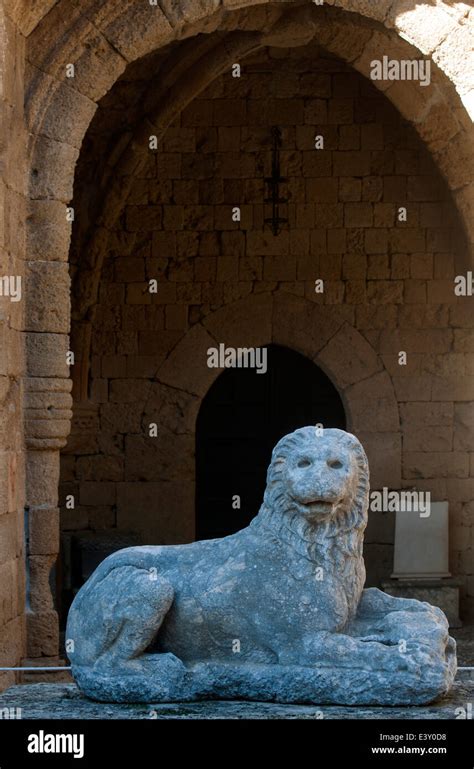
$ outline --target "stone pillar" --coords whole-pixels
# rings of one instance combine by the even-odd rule
[[[55,608],[53,571],[59,551],[59,525],[58,492],[61,448],[65,446],[70,427],[72,412],[71,382],[68,362],[70,315],[70,281],[67,261],[70,227],[66,219],[66,205],[58,201],[33,199],[29,206],[29,225],[27,229],[27,250],[28,256],[26,282],[25,337],[27,374],[24,384],[24,424],[26,452],[26,486],[25,517],[27,585],[26,610],[27,657],[30,665],[38,658],[50,658],[51,664],[56,663],[59,641],[58,615]],[[43,173],[30,178],[30,193],[34,199],[43,195],[38,185]],[[47,158],[41,170],[47,173],[48,163],[53,162]],[[53,224],[47,226],[48,218]]]
[[[71,382],[70,378],[30,377],[25,380],[25,438],[27,451],[26,482],[27,592],[27,654],[29,658],[54,657],[58,654],[59,632],[58,619],[51,587],[51,573],[59,552],[59,523],[58,494],[60,450],[65,444],[70,428],[72,413]]]

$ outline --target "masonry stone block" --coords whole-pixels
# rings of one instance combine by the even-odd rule
[[[473,429],[474,419],[474,404],[470,402],[468,403],[456,403],[454,406],[454,443],[453,448],[457,451],[474,451],[474,433]]]
[[[364,446],[370,463],[371,471],[371,486],[375,489],[379,489],[385,486],[389,488],[399,488],[401,484],[401,470],[402,454],[401,435],[397,432],[376,433],[370,432],[366,432],[363,425],[357,431],[357,435],[360,440],[364,442]]]
[[[222,308],[205,319],[203,324],[206,330],[216,340],[213,346],[221,342],[233,347],[254,347],[270,343],[272,332],[272,298],[269,294],[258,297],[248,297]]]
[[[144,6],[135,0],[126,0],[126,4],[121,7],[121,13],[114,18],[108,19],[105,14],[103,20],[99,17],[96,22],[106,38],[117,51],[128,61],[132,61],[161,46],[173,39],[174,35],[171,24],[166,15],[159,7]]]
[[[29,290],[27,297],[25,327],[27,331],[60,334],[66,334],[69,329],[70,297],[70,278],[67,264],[54,262],[29,262],[26,279]]]
[[[16,513],[11,513],[0,515],[0,563],[7,563],[18,555],[20,551],[19,545]]]
[[[56,141],[44,136],[34,137],[34,145],[29,186],[31,198],[50,198],[67,204],[72,198],[73,192],[74,170],[79,153],[78,149],[60,141]]]
[[[415,452],[423,452],[428,445],[431,451],[448,452],[453,449],[453,430],[452,426],[431,425],[430,427],[424,427],[419,424],[411,427],[406,427],[403,432],[403,445],[404,451]]]
[[[0,665],[7,667],[18,665],[22,655],[24,640],[23,619],[20,615],[2,624],[2,632],[0,635]],[[8,685],[11,681],[11,675],[8,679],[6,676],[0,682],[3,685]]]
[[[47,113],[42,116],[41,125],[35,126],[40,134],[56,142],[64,143],[73,147],[80,149],[84,135],[98,106],[94,101],[80,93],[67,83],[58,81],[42,72],[42,76],[45,81],[43,86],[49,93],[49,101]]]
[[[51,592],[50,579],[51,571],[57,558],[57,552],[52,555],[29,555],[28,560],[28,566],[30,581],[30,608],[33,613],[41,613],[50,611],[54,609],[53,597]]]
[[[448,401],[447,402],[431,403],[424,404],[420,403],[404,403],[400,404],[400,413],[403,426],[414,427],[417,425],[438,426],[449,426],[453,424],[454,404]]]
[[[66,354],[68,350],[68,338],[65,334],[57,333],[48,333],[30,332],[26,338],[27,361],[28,373],[32,376],[38,377],[49,376],[55,376],[67,378],[69,375],[69,369],[67,362]]]
[[[28,255],[31,261],[35,260],[46,261],[67,261],[69,248],[71,226],[66,220],[66,205],[60,201],[52,200],[29,200],[26,222],[28,243]]]
[[[419,452],[405,451],[403,458],[403,468],[404,478],[434,478],[438,477],[445,478],[467,478],[469,471],[469,460],[467,454],[457,451],[429,451]]]
[[[59,640],[59,633],[58,616],[55,610],[41,610],[43,611],[33,612],[26,615],[27,641],[27,655],[34,658],[45,656],[54,656],[57,652]]]
[[[133,531],[152,541],[163,544],[175,544],[192,541],[194,537],[194,515],[193,510],[195,489],[193,481],[178,481],[146,482],[142,483],[130,482],[118,484],[117,495],[118,502],[117,509],[117,523],[120,528]]]
[[[36,507],[42,506],[46,509],[57,508],[58,496],[59,469],[59,456],[57,451],[49,450],[44,450],[40,451],[29,451],[26,469],[26,504]]]
[[[29,534],[28,549],[31,556],[57,555],[59,548],[59,512],[58,508],[51,508],[47,509],[33,507],[29,509],[28,518],[28,524]]]
[[[400,420],[392,382],[386,371],[375,374],[371,377],[351,386],[344,391],[344,396],[349,406],[351,422],[364,432],[396,432],[399,428]]]
[[[169,481],[184,482],[194,479],[195,467],[195,438],[194,433],[184,433],[179,425],[171,429],[163,425],[157,417],[158,433],[156,437],[150,437],[146,435],[127,435],[125,442],[125,481],[139,482],[145,478],[149,482],[159,481],[165,478]]]
[[[316,362],[321,364],[327,370],[331,372],[337,385],[343,389],[352,384],[362,379],[366,379],[381,370],[382,366],[373,349],[359,332],[345,324],[333,337],[318,355]]]
[[[432,382],[432,399],[435,401],[444,401],[450,399],[456,401],[470,401],[472,398],[472,378],[467,376],[452,376],[438,377],[434,376]]]

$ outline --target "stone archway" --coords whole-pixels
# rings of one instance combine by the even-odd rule
[[[184,4],[163,9],[139,9],[132,3],[128,10],[117,15],[108,6],[97,12],[92,3],[86,14],[79,13],[66,23],[63,37],[51,54],[45,44],[51,39],[50,26],[61,17],[60,3],[42,17],[19,7],[18,12],[22,24],[30,31],[30,55],[41,53],[42,70],[31,69],[28,99],[28,116],[31,133],[31,194],[29,251],[42,260],[41,252],[53,252],[59,262],[65,262],[69,233],[64,206],[71,198],[75,164],[82,139],[96,108],[96,102],[111,86],[129,62],[175,39],[191,38],[195,34],[233,26],[228,12],[255,5],[240,1],[227,3],[203,2],[197,7]],[[255,22],[242,19],[250,31],[231,34],[220,53],[200,61],[200,67],[196,68],[196,51],[191,57],[191,67],[200,74],[190,80],[184,60],[177,69],[177,84],[186,85],[187,94],[160,101],[130,140],[115,172],[122,178],[140,162],[150,130],[165,130],[173,116],[231,61],[262,45],[300,45],[317,33],[325,45],[367,76],[369,61],[383,49],[406,57],[417,52],[388,31],[392,29],[432,57],[447,74],[436,79],[436,96],[423,103],[414,84],[380,86],[404,115],[415,124],[451,183],[463,212],[470,164],[465,162],[469,144],[460,110],[445,109],[455,105],[456,96],[450,90],[449,79],[466,96],[466,84],[446,55],[447,40],[438,31],[444,23],[454,37],[466,13],[437,7],[437,30],[429,41],[426,36],[423,11],[407,8],[407,4],[375,8],[359,2],[337,2],[333,4],[384,24],[385,29],[362,28],[356,44],[349,30],[358,16],[330,18],[330,9],[317,17],[314,7],[302,6],[295,9],[261,7]],[[55,261],[37,275],[32,264],[32,278],[37,280],[34,307],[38,307],[38,290],[43,300],[40,309],[42,336],[31,338],[31,347],[54,345],[62,343],[65,352],[65,340],[44,337],[45,324],[50,334],[65,334],[68,328],[68,302],[63,298],[53,303],[47,289],[53,284],[63,293],[68,291],[67,266]],[[121,197],[109,196],[89,250],[91,260],[96,259],[99,271],[109,228],[126,194],[123,183]],[[83,318],[88,316],[98,285],[97,268],[93,261],[89,271],[82,272],[79,290],[84,295]],[[84,350],[83,368],[86,360],[90,329],[87,321],[75,329],[74,348]],[[64,70],[70,64],[77,66],[79,79],[66,80]],[[55,305],[55,320],[49,324],[45,306]],[[31,335],[40,322],[31,308]],[[63,378],[67,370],[58,360],[58,375]],[[85,376],[79,364],[74,373],[84,382]],[[61,163],[51,162],[51,152],[62,159]],[[33,376],[40,376],[32,361]],[[65,114],[73,116],[73,122],[65,121]],[[48,59],[43,62],[44,50],[48,50]],[[47,84],[49,93],[45,99],[44,88]],[[44,240],[40,248],[38,232]],[[134,20],[128,25],[128,13]]]
[[[370,61],[388,49],[397,58],[409,58],[418,55],[416,50],[392,33],[375,31],[361,24],[361,36],[356,45],[347,36],[349,23],[347,19],[325,17],[316,21],[307,13],[313,9],[305,7],[287,17],[279,18],[269,30],[258,31],[258,21],[249,32],[229,32],[213,46],[211,36],[198,46],[171,54],[171,74],[166,83],[168,90],[166,97],[151,99],[146,112],[119,152],[114,148],[111,154],[113,161],[105,170],[107,194],[85,246],[88,255],[87,262],[77,273],[74,284],[75,295],[80,297],[73,321],[72,345],[79,354],[73,374],[74,394],[84,399],[87,388],[91,320],[96,302],[102,264],[109,242],[109,233],[114,227],[127,199],[135,172],[145,164],[149,155],[148,141],[151,134],[160,140],[176,116],[210,83],[236,60],[243,60],[251,53],[267,45],[296,47],[307,43],[316,32],[327,50],[335,54],[367,77],[370,70]],[[469,137],[463,142],[460,137],[464,130],[455,103],[457,99],[450,85],[440,73],[434,72],[433,79],[435,93],[425,99],[424,89],[412,82],[390,85],[376,81],[375,84],[413,125],[429,148],[439,168],[447,178],[467,230],[472,224],[458,198],[458,190],[462,200],[469,177],[470,162],[465,163]]]
[[[265,30],[258,44],[300,44],[308,33],[307,19],[280,18],[287,10],[282,3],[278,8],[267,8],[267,3],[236,0],[165,3],[151,11],[136,2],[129,2],[124,12],[112,3],[87,3],[87,9],[64,13],[64,3],[16,4],[14,17],[27,39],[29,70],[26,105],[31,146],[27,165],[29,193],[26,248],[28,256],[28,290],[26,316],[25,438],[27,450],[26,494],[32,525],[38,533],[37,561],[30,561],[37,604],[30,618],[30,637],[39,639],[34,651],[51,656],[56,645],[54,612],[48,582],[49,568],[57,550],[57,499],[58,453],[68,434],[71,412],[69,368],[66,361],[69,326],[69,280],[67,263],[70,229],[65,210],[72,197],[73,174],[82,141],[100,97],[106,93],[132,60],[174,40],[233,27],[232,12],[257,5],[257,20],[243,19],[251,35]],[[408,2],[376,4],[342,0],[329,4],[355,13],[349,17],[341,16],[325,28],[318,20],[312,28],[329,47],[367,75],[367,62],[387,49],[405,55],[425,53],[438,65],[435,94],[424,102],[394,84],[385,93],[419,129],[447,179],[467,228],[471,227],[472,185],[470,178],[472,143],[468,114],[472,113],[472,89],[460,64],[468,51],[470,18],[466,9],[452,9],[449,5],[413,7]],[[129,151],[122,158],[119,173],[126,175],[142,153],[140,141],[156,125],[152,123],[130,139]],[[106,215],[94,242],[100,260],[109,222]],[[78,74],[73,83],[66,79],[66,65],[74,65]],[[377,29],[360,23],[358,14],[381,23]],[[87,291],[97,285],[97,274],[92,267]],[[358,398],[348,391],[356,382],[346,383],[347,397]],[[353,35],[353,22],[359,23],[360,35]],[[433,28],[433,15],[425,22],[426,10],[437,17]],[[399,41],[407,38],[416,50]],[[384,374],[375,369],[372,377]]]
[[[317,32],[326,46],[367,75],[369,61],[382,50],[390,50],[395,55],[409,57],[417,52],[388,32],[361,27],[361,36],[356,44],[348,34],[355,17],[330,19],[308,18],[308,12],[315,10],[305,7],[287,17],[286,9],[262,16],[249,26],[252,31],[227,34],[226,44],[209,51],[208,40],[202,47],[204,51],[196,68],[196,50],[190,57],[190,67],[197,75],[190,77],[185,56],[180,62],[170,96],[166,100],[155,99],[156,105],[133,135],[114,170],[115,177],[121,180],[119,198],[115,190],[108,196],[92,239],[88,246],[88,264],[78,277],[77,293],[81,296],[80,314],[74,326],[72,344],[77,356],[74,378],[79,392],[84,396],[87,379],[87,363],[89,359],[90,317],[96,298],[101,265],[108,240],[108,231],[121,209],[127,193],[127,180],[146,155],[149,132],[163,133],[175,115],[230,62],[263,45],[300,45]],[[33,154],[32,205],[30,216],[30,233],[34,231],[33,252],[38,243],[38,232],[48,235],[41,248],[57,252],[62,238],[62,263],[66,257],[64,247],[68,241],[68,227],[64,214],[64,202],[71,198],[74,169],[81,138],[95,110],[90,94],[77,96],[74,126],[66,126],[60,119],[67,98],[63,88],[50,91],[49,101],[34,112],[44,74],[40,73],[31,82],[31,125],[34,136],[38,129],[39,144],[32,143]],[[407,118],[415,124],[448,179],[462,210],[469,170],[466,155],[469,142],[462,139],[464,128],[459,109],[453,111],[455,97],[441,75],[436,81],[436,96],[425,103],[420,97],[420,88],[413,84],[382,86],[387,95]],[[45,323],[51,334],[64,334],[68,327],[68,284],[67,265],[54,262],[37,274],[32,264],[32,276],[38,284],[31,316],[31,328],[42,325],[42,336],[31,338],[31,347],[43,346],[45,355],[49,344],[55,349],[62,342],[64,356],[66,351],[65,339],[44,336]],[[156,45],[158,40],[169,41],[173,35],[180,37],[181,22],[176,15],[167,26],[161,11],[153,17],[153,30],[148,33]],[[367,11],[364,5],[341,3],[345,7],[384,22],[388,28],[396,27],[397,12],[380,9]],[[52,179],[48,151],[59,151],[59,127],[66,157],[59,176]],[[200,30],[188,26],[218,9],[216,4],[205,10],[204,5],[189,19],[189,9],[183,9],[187,37]],[[40,307],[41,324],[35,314],[38,310],[38,290],[46,306],[55,306],[55,318],[52,324],[44,307]],[[408,35],[408,13],[405,8],[400,16],[401,32],[414,43],[417,35]],[[109,78],[122,72],[125,65],[114,53],[115,67],[104,67]],[[147,53],[151,42],[145,35],[138,48],[133,47],[133,57]],[[109,22],[106,30],[118,32],[123,17],[112,22],[102,14],[101,23]],[[53,284],[62,294],[59,303],[47,292]],[[41,23],[35,33],[43,43],[46,32]],[[60,378],[65,376],[67,368],[58,361]],[[131,44],[122,53],[127,61],[132,51]],[[218,28],[222,19],[214,18],[211,28]],[[428,50],[427,41],[423,40],[419,50]],[[67,83],[68,93],[72,98],[72,87]],[[234,8],[252,4],[239,2]],[[266,31],[262,34],[256,31],[263,26]],[[39,376],[32,360],[34,376]],[[84,120],[84,129],[80,129],[80,120]],[[42,426],[38,419],[36,429]],[[471,225],[467,216],[466,227]],[[57,200],[52,205],[51,196]]]

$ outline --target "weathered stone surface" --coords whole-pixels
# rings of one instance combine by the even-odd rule
[[[337,385],[343,389],[361,380],[366,379],[374,375],[382,369],[382,365],[372,347],[358,331],[345,323],[342,328],[333,336],[316,358],[316,362],[331,373]]]
[[[84,49],[75,62],[75,75],[74,82],[75,88],[90,99],[97,101],[110,89],[126,67],[126,62],[102,35],[98,34],[94,37],[90,36]]]
[[[251,719],[266,720],[275,719],[308,720],[320,719],[331,720],[353,719],[362,720],[371,719],[394,720],[455,719],[459,707],[465,708],[467,702],[472,702],[474,695],[474,682],[467,671],[460,670],[449,694],[429,705],[410,707],[388,707],[366,706],[353,707],[318,705],[289,705],[274,703],[235,701],[211,701],[188,703],[117,704],[113,703],[104,704],[92,701],[84,696],[75,684],[31,683],[27,685],[12,686],[0,695],[0,708],[22,707],[22,719],[51,719],[58,720],[81,719],[117,720],[156,719],[160,720],[177,719],[205,720],[214,719]],[[36,677],[40,674],[32,673],[29,678]]]
[[[399,428],[399,416],[392,383],[387,372],[383,371],[348,388],[345,392],[346,399],[351,405],[351,417],[355,424],[363,426],[369,432],[396,432]]]
[[[17,522],[13,514],[5,514],[0,517],[0,563],[4,563],[16,557],[20,554],[20,546]]]
[[[316,30],[310,6],[291,16],[284,16],[280,18],[267,34],[263,36],[262,41],[265,45],[279,47],[290,48],[308,44],[314,35]]]
[[[27,654],[31,657],[54,656],[58,648],[59,634],[58,616],[56,611],[50,610],[26,614],[27,642]]]
[[[0,665],[7,667],[16,665],[21,656],[21,651],[24,637],[23,628],[23,618],[17,615],[15,618],[5,623],[2,628],[2,632],[0,635]]]
[[[72,399],[70,394],[71,386],[71,381],[65,378],[59,378],[32,376],[25,380],[24,396],[25,418],[25,435],[27,444],[29,448],[45,450],[61,448],[65,443],[70,427]],[[41,343],[45,341],[42,334],[38,345],[39,351],[44,350]],[[54,340],[61,338],[55,335],[51,335]],[[62,338],[67,342],[67,337]]]
[[[30,555],[28,559],[29,572],[30,576],[30,586],[32,587],[30,599],[30,607],[32,612],[36,613],[47,612],[54,609],[53,598],[50,585],[50,579],[51,571],[56,561],[57,557],[56,552],[52,555]]]
[[[68,333],[70,325],[70,280],[67,263],[35,261],[28,263],[28,272],[26,278],[29,284],[30,295],[27,303],[25,323],[26,330],[34,332],[47,332],[57,334]]]
[[[472,401],[472,377],[468,376],[446,376],[442,377],[432,376],[432,397],[433,401],[445,401],[449,399],[456,401]]]
[[[45,509],[57,507],[59,472],[59,454],[54,450],[30,451],[26,471],[26,492],[28,505],[43,506]]]
[[[363,429],[358,429],[358,436],[365,448],[368,458],[370,467],[371,487],[379,489],[385,486],[392,488],[399,488],[401,483],[401,460],[402,456],[401,435],[399,432],[367,432]]]
[[[123,530],[131,530],[142,535],[141,541],[158,538],[162,542],[171,544],[193,541],[195,534],[195,517],[194,513],[195,493],[195,485],[193,481],[180,479],[176,480],[119,483],[117,489],[117,525]]]
[[[8,622],[19,614],[18,599],[18,589],[16,584],[17,576],[16,564],[14,560],[10,560],[0,565],[0,605],[5,622]]]
[[[474,403],[459,403],[455,404],[454,441],[453,448],[456,450],[474,451],[474,437],[473,433],[474,417]]]
[[[442,43],[433,55],[433,59],[440,68],[444,70],[449,78],[456,81],[461,92],[467,92],[472,86],[473,41],[472,18],[471,13],[471,24],[460,24],[447,36],[443,39]]]
[[[171,25],[160,7],[150,7],[149,4],[144,5],[134,0],[127,0],[121,5],[120,13],[117,17],[103,24],[102,31],[104,36],[125,59],[132,61],[169,42],[174,37]],[[100,19],[97,25],[102,26]]]
[[[195,459],[194,455],[195,435],[193,431],[187,434],[178,434],[160,426],[157,436],[153,437],[130,435],[125,438],[125,481],[143,481],[145,478],[147,482],[163,480],[171,481],[193,480],[195,470]]]
[[[453,447],[453,430],[451,426],[436,426],[422,427],[419,423],[405,428],[403,432],[403,444],[404,450],[410,452],[425,451],[428,446],[431,451],[451,451]]]
[[[67,364],[68,338],[66,334],[45,333],[31,332],[26,337],[27,359],[28,374],[33,377],[39,377],[44,378],[51,377],[55,377],[67,379],[69,375],[69,368]]]
[[[49,92],[49,107],[39,126],[32,125],[32,129],[57,142],[63,142],[73,147],[80,149],[85,132],[97,108],[97,104],[70,86],[69,82],[56,82],[54,78],[42,73],[44,81],[43,88]]]
[[[29,551],[32,556],[55,554],[59,551],[59,512],[58,508],[52,508],[46,509],[42,508],[30,509],[29,516]]]
[[[160,430],[163,429],[176,435],[194,433],[200,405],[199,398],[182,390],[165,386],[158,382],[152,382],[150,387],[143,415],[143,422],[146,426],[153,422],[160,426]]]
[[[67,261],[69,248],[71,227],[70,223],[66,222],[66,204],[53,200],[31,200],[29,202],[26,222],[28,243],[29,247],[28,254],[30,260],[49,261]]]
[[[459,591],[460,581],[449,579],[429,580],[425,582],[421,580],[401,580],[393,579],[382,583],[383,590],[389,594],[398,597],[410,598],[429,603],[440,608],[445,614],[448,620],[450,628],[457,628],[462,626],[459,616]]]
[[[203,324],[208,333],[218,342],[222,342],[229,346],[237,347],[242,346],[247,347],[265,344],[270,341],[272,330],[272,295],[265,294],[259,297],[251,296],[226,306],[208,317]]]
[[[442,478],[446,477],[455,478],[466,478],[469,473],[468,463],[469,455],[460,451],[448,452],[418,452],[406,451],[403,456],[404,478],[434,478],[438,477]]]
[[[32,161],[29,191],[32,198],[52,198],[64,202],[70,202],[73,193],[74,169],[79,153],[76,148],[61,142],[54,141],[46,137],[38,136],[35,141]],[[68,224],[65,220],[64,226],[68,229]]]
[[[455,642],[448,636],[448,623],[442,612],[422,602],[393,598],[374,588],[363,591],[365,572],[362,556],[363,533],[366,525],[369,487],[367,458],[357,438],[341,430],[329,429],[321,436],[314,427],[304,427],[281,439],[273,451],[262,508],[249,527],[227,538],[197,542],[183,547],[134,547],[118,551],[103,562],[77,595],[70,610],[66,635],[75,645],[70,655],[74,677],[85,694],[97,700],[116,702],[167,702],[206,699],[244,699],[290,703],[359,704],[423,704],[449,691],[456,672]],[[402,653],[399,639],[406,641]]]
[[[305,354],[316,355],[336,333],[345,322],[343,308],[335,307],[328,308],[318,306],[303,299],[280,291],[274,297],[272,330],[274,342],[295,349],[300,349],[303,342],[305,346],[301,351]]]
[[[44,15],[45,16],[55,4],[55,0],[40,0],[33,6],[17,0],[15,3],[9,3],[14,7],[10,10],[13,11],[13,17],[24,35],[28,36],[37,25]]]
[[[207,364],[207,349],[217,346],[217,342],[200,324],[196,324],[172,351],[158,371],[156,377],[160,383],[183,390],[191,394],[204,395],[216,377],[216,369],[209,368]]]

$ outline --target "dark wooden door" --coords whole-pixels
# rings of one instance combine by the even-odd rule
[[[258,374],[253,369],[227,369],[216,380],[203,400],[197,421],[196,438],[196,539],[205,539],[226,536],[246,526],[257,513],[262,502],[267,470],[273,447],[281,437],[299,427],[321,423],[326,427],[338,427],[344,429],[346,424],[344,409],[340,396],[328,377],[311,361],[297,352],[284,347],[269,345],[268,350],[268,368],[266,374]],[[233,497],[240,496],[240,509],[233,508]]]

